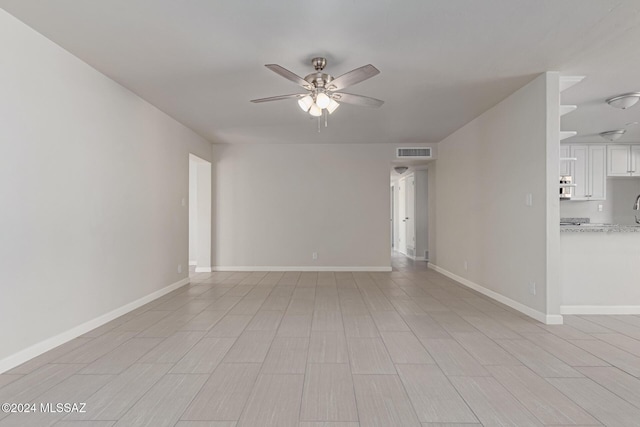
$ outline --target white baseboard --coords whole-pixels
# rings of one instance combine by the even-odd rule
[[[206,272],[213,272],[212,267],[196,267],[195,270],[195,272],[199,273]]]
[[[193,260],[189,260],[188,263],[189,266],[195,266],[197,265],[197,261]]]
[[[33,345],[12,355],[0,360],[0,374],[9,370],[29,360],[84,334],[144,305],[177,289],[190,283],[189,278],[187,277],[141,298],[109,312],[103,315],[76,326],[71,329]]]
[[[640,314],[640,306],[637,305],[633,306],[625,306],[621,305],[611,306],[602,306],[600,305],[596,306],[588,305],[561,305],[560,310],[561,314],[572,315],[636,315]]]
[[[391,272],[392,270],[391,266],[374,267],[360,266],[345,267],[339,266],[257,266],[214,266],[211,271],[238,272],[254,271],[269,272],[285,272],[289,271],[314,272]]]
[[[562,313],[558,315],[547,314],[546,317],[546,321],[542,323],[544,323],[547,325],[560,325],[564,324],[563,316],[561,315]]]
[[[486,288],[476,283],[448,271],[431,263],[427,266],[461,284],[479,292],[526,315],[547,325],[554,325],[563,324],[563,319],[561,315],[549,315],[538,311],[496,292]]]
[[[428,261],[428,259],[424,257],[410,257],[415,261]]]

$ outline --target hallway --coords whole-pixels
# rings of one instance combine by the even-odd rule
[[[325,272],[192,273],[192,283],[32,360],[0,376],[0,402],[30,403],[86,403],[85,413],[0,413],[0,426],[222,426],[335,427],[395,426],[498,425],[592,425],[633,426],[640,420],[640,316],[565,316],[565,326],[545,326],[470,290],[427,268],[425,263],[393,257],[393,273]]]

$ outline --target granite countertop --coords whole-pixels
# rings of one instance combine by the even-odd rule
[[[605,232],[640,232],[640,224],[628,225],[594,223],[590,223],[590,218],[561,218],[560,231],[563,232],[579,233],[584,232],[596,232],[600,233]]]
[[[617,232],[636,232],[640,233],[640,225],[630,225],[608,224],[584,224],[582,225],[561,225],[560,228],[561,233],[588,233]]]

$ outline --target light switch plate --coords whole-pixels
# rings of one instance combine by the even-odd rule
[[[532,193],[527,193],[525,197],[525,205],[528,206],[533,206],[533,202]]]

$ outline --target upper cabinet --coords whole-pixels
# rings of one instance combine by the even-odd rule
[[[619,177],[640,176],[640,145],[607,145],[607,176],[614,177]]]
[[[571,168],[572,162],[571,157],[570,146],[566,145],[561,145],[560,150],[560,168],[559,175],[564,176],[571,175]]]
[[[577,159],[571,163],[571,173],[575,187],[571,200],[606,200],[606,162],[607,152],[604,145],[569,145],[570,157]]]

